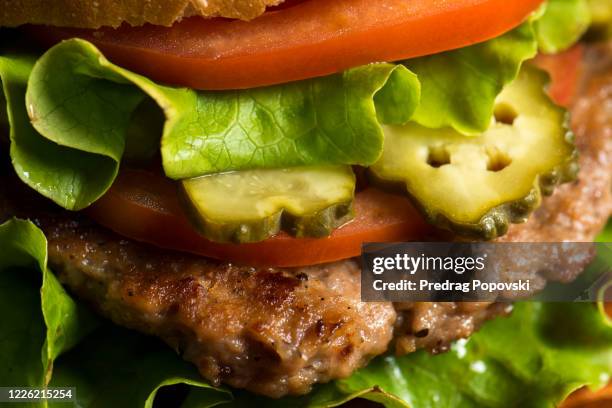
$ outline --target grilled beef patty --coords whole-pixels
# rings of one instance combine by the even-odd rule
[[[298,269],[259,269],[218,262],[191,255],[162,250],[125,239],[96,225],[84,216],[60,210],[30,193],[10,177],[0,182],[0,219],[15,215],[33,219],[48,236],[50,265],[68,289],[115,323],[160,337],[185,358],[197,365],[202,375],[215,384],[224,383],[274,397],[308,392],[313,384],[347,376],[369,360],[393,347],[400,354],[423,348],[433,352],[444,351],[454,339],[467,337],[487,319],[508,312],[507,305],[491,303],[360,303],[359,268],[354,260]],[[609,69],[585,83],[585,92],[574,108],[574,125],[581,154],[581,172],[579,180],[563,187],[540,208],[526,224],[514,226],[500,242],[556,241],[589,241],[604,224],[612,209],[611,185],[612,173],[612,74]],[[560,255],[554,271],[547,271],[546,279],[567,280],[579,273],[583,267]],[[535,269],[522,272],[529,278],[541,271]]]

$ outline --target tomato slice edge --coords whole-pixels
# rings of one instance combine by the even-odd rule
[[[544,0],[456,0],[452,2],[385,0],[374,2],[367,0],[308,0],[288,8],[269,12],[249,22],[223,19],[206,20],[198,17],[187,18],[170,28],[150,25],[115,29],[87,30],[44,27],[29,27],[28,31],[47,44],[73,37],[85,38],[100,48],[111,61],[161,82],[194,88],[215,90],[252,88],[327,75],[353,67],[380,61],[394,61],[422,56],[462,47],[494,38],[519,25]]]
[[[307,266],[352,258],[360,255],[362,242],[386,242],[415,240],[425,236],[431,229],[412,205],[408,199],[369,188],[356,194],[355,201],[356,218],[350,223],[336,230],[330,237],[321,239],[295,238],[283,233],[262,242],[243,244],[229,244],[212,242],[199,235],[189,223],[180,206],[173,183],[168,180],[145,171],[123,170],[109,191],[85,212],[100,224],[122,236],[163,248],[196,254],[216,259],[262,267],[290,267]]]
[[[175,187],[171,181],[160,175],[147,171],[122,169],[118,178],[109,191],[86,211],[95,221],[125,237],[168,249],[196,254],[216,259],[258,266],[292,267],[312,265],[360,256],[362,242],[385,242],[418,240],[430,235],[434,230],[424,220],[408,199],[371,188],[358,192],[355,198],[356,220],[333,232],[331,237],[323,239],[300,239],[291,237],[284,233],[263,242],[250,244],[221,244],[208,241],[195,231],[183,213],[177,198]],[[550,91],[557,103],[570,104],[576,92],[584,47],[578,44],[575,48],[557,56],[538,57],[535,61],[537,65],[551,73]],[[379,224],[368,221],[369,228],[358,228],[365,220],[378,220]],[[146,202],[148,208],[145,212],[139,202]],[[147,182],[139,181],[143,176]]]
[[[552,100],[559,105],[566,108],[571,107],[577,95],[579,88],[579,78],[581,77],[584,67],[582,62],[585,51],[584,45],[580,43],[565,51],[554,55],[548,55],[540,54],[534,59],[533,63],[540,68],[548,72],[551,80],[548,92]]]

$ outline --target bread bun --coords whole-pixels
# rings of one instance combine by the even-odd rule
[[[125,22],[133,26],[138,26],[147,23],[158,25],[168,26],[184,17],[199,15],[205,17],[224,17],[248,20],[256,17],[264,12],[266,7],[282,3],[285,0],[50,0],[0,0],[0,26],[13,27],[25,24],[38,24],[68,27],[91,28],[99,28],[103,26],[117,27]]]

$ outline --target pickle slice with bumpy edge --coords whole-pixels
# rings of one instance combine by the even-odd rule
[[[462,135],[450,129],[429,129],[412,123],[405,126],[390,126],[385,128],[385,145],[382,158],[368,170],[372,181],[379,185],[406,191],[432,224],[470,238],[493,239],[506,233],[510,223],[524,222],[532,211],[539,207],[542,194],[550,195],[558,184],[575,179],[578,170],[576,149],[573,143],[573,135],[568,127],[568,116],[565,110],[553,104],[545,92],[548,76],[534,67],[525,66],[517,79],[506,87],[496,100],[495,114],[489,129],[482,134],[472,137]]]
[[[181,182],[182,196],[186,202],[189,215],[198,230],[208,239],[218,242],[230,242],[241,243],[261,241],[276,234],[281,230],[298,237],[324,237],[353,218],[353,201],[355,186],[355,177],[350,166],[321,166],[319,167],[301,167],[282,169],[264,169],[223,173],[188,179]]]

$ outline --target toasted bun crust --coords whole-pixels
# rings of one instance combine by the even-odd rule
[[[158,25],[168,26],[184,17],[192,16],[237,18],[246,20],[254,18],[263,13],[267,6],[281,4],[285,0],[51,0],[0,0],[0,26],[13,27],[25,24],[40,24],[56,26],[86,28],[98,28],[104,26],[116,27],[125,22],[133,26],[138,26],[147,23]]]

